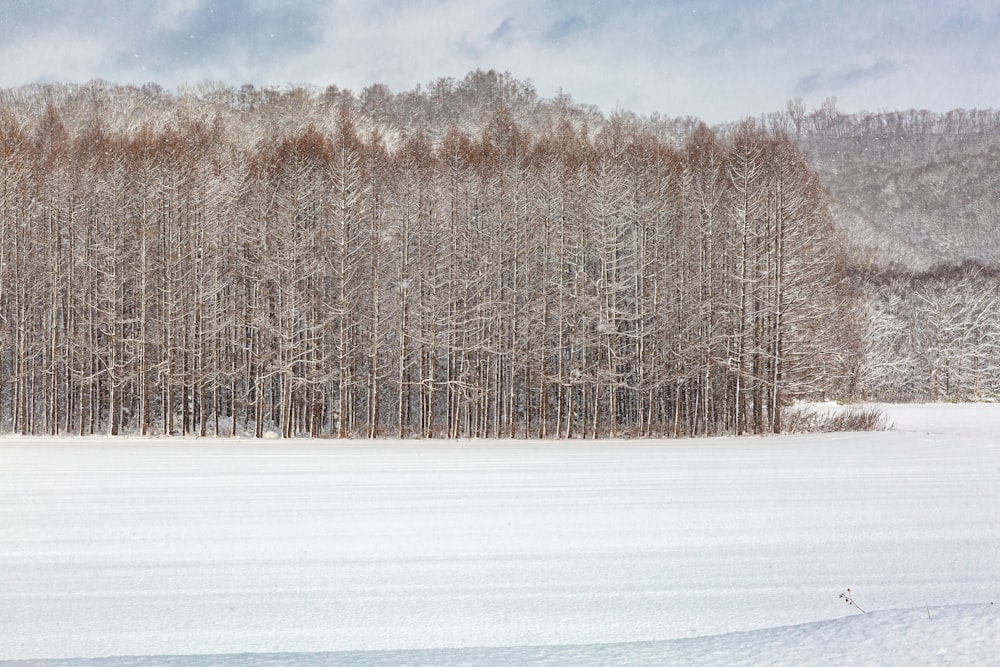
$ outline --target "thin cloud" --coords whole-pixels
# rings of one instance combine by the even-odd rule
[[[895,63],[885,60],[879,60],[871,65],[863,67],[856,67],[838,71],[828,74],[818,71],[813,72],[799,80],[795,87],[795,95],[811,95],[820,91],[843,91],[880,80],[895,74],[899,69]]]
[[[192,16],[197,10],[202,0],[168,0],[159,3],[153,16],[153,20],[160,26],[168,30],[177,28]]]
[[[552,22],[544,32],[543,38],[544,42],[559,46],[564,46],[586,35],[590,28],[590,23],[580,15],[572,15]]]

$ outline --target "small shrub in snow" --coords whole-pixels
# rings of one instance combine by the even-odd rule
[[[816,425],[819,420],[819,414],[809,408],[798,406],[787,411],[784,418],[783,430],[788,433],[805,433],[814,432],[818,430]]]
[[[885,431],[892,427],[884,411],[877,407],[852,407],[830,411],[822,412],[808,406],[800,406],[788,411],[785,421],[785,431],[792,433],[836,432],[859,431]]]
[[[846,591],[842,592],[839,597],[845,601],[849,606],[853,607],[858,610],[862,613],[866,613],[866,611],[856,604],[853,598],[851,589],[847,587]]]
[[[881,431],[888,430],[889,424],[887,416],[881,409],[874,407],[866,408],[850,408],[830,416],[823,425],[825,431]]]

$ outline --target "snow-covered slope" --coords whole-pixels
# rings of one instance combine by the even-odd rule
[[[869,615],[730,634],[662,641],[574,645],[297,653],[110,657],[106,658],[0,662],[6,665],[36,665],[40,667],[125,667],[149,665],[183,667],[206,664],[221,667],[360,665],[578,665],[725,665],[733,667],[828,665],[946,665],[997,665],[1000,633],[1000,605],[970,605],[937,608],[873,612]]]
[[[136,664],[137,655],[157,664],[499,663],[834,664],[922,664],[947,659],[966,664],[988,664],[999,651],[1000,514],[1000,406],[891,406],[897,430],[885,433],[675,441],[538,443],[520,442],[267,442],[10,438],[0,441],[0,660],[116,656],[93,665]],[[865,615],[838,597],[848,587]]]

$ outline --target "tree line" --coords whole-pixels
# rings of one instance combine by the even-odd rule
[[[322,120],[173,110],[167,119],[110,126],[98,111],[67,122],[54,103],[36,111],[0,106],[0,423],[7,432],[46,434],[189,434],[366,437],[594,437],[779,432],[784,408],[793,398],[831,391],[845,382],[855,329],[845,325],[845,286],[825,194],[791,138],[748,121],[722,139],[701,124],[680,144],[617,115],[595,125],[569,111],[538,129],[499,105],[475,131],[449,121],[436,131],[388,132],[351,104],[341,103]]]
[[[1000,228],[997,224],[1000,183],[995,165],[1000,151],[1000,112],[994,109],[954,110],[941,114],[915,110],[874,113],[840,114],[832,100],[808,114],[800,101],[789,102],[787,111],[761,120],[771,127],[794,133],[835,202],[832,208],[839,241],[847,250],[860,341],[851,388],[844,396],[878,401],[995,400],[1000,391]]]
[[[924,273],[882,271],[858,273],[851,277],[859,296],[862,337],[855,395],[865,399],[903,401],[960,401],[993,400],[1000,392],[1000,272],[972,261],[956,267],[940,267]]]

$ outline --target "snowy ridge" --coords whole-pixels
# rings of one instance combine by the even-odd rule
[[[263,667],[282,665],[578,665],[677,665],[782,666],[863,664],[868,665],[932,665],[936,664],[995,665],[1000,657],[1000,605],[983,604],[880,611],[835,620],[720,635],[662,641],[549,646],[288,653],[274,653],[174,656],[137,656],[85,659],[0,661],[6,667],[117,667],[154,665],[165,667],[186,667],[196,665]]]

